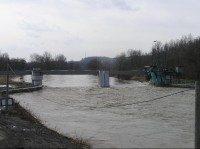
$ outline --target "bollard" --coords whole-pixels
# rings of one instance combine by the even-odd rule
[[[200,81],[196,81],[195,84],[195,148],[200,148]]]

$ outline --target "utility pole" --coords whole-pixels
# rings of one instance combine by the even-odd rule
[[[157,53],[155,52],[154,54],[154,47],[156,52],[156,50],[156,46],[157,40],[156,40],[152,42],[152,66],[156,65],[155,64],[156,55],[155,54]],[[154,45],[154,43],[155,43],[155,44]]]
[[[196,91],[195,96],[195,148],[200,148],[200,81],[196,81],[195,84],[195,93]]]
[[[6,113],[8,113],[8,98],[9,84],[9,64],[8,63],[9,59],[7,59],[7,65],[6,63],[7,68],[7,72],[6,81]]]

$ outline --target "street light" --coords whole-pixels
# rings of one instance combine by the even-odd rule
[[[157,40],[153,41],[152,44],[152,50],[154,46],[153,45],[153,44],[157,42]]]
[[[154,62],[153,58],[154,60],[153,56],[154,52],[153,53],[154,49],[153,51],[154,47],[154,45],[153,44],[157,42],[157,40],[156,40],[152,42],[152,66],[154,65]]]

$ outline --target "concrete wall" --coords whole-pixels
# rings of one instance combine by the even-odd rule
[[[44,75],[98,75],[98,70],[96,71],[97,70],[92,71],[88,70],[89,71],[79,70],[68,70],[70,71],[66,70],[44,70],[42,71]],[[110,75],[111,76],[120,75],[124,75],[139,76],[143,76],[145,75],[144,71],[140,70],[126,71],[117,71],[111,70],[113,71],[109,71]],[[26,71],[16,71],[14,72],[18,75],[31,75],[32,73],[31,69]],[[6,71],[0,71],[0,75],[6,75]],[[10,74],[10,75],[14,75],[11,71]]]

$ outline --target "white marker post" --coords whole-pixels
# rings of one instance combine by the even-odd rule
[[[104,88],[109,87],[110,87],[109,82],[109,71],[99,71],[99,83],[100,87]]]

